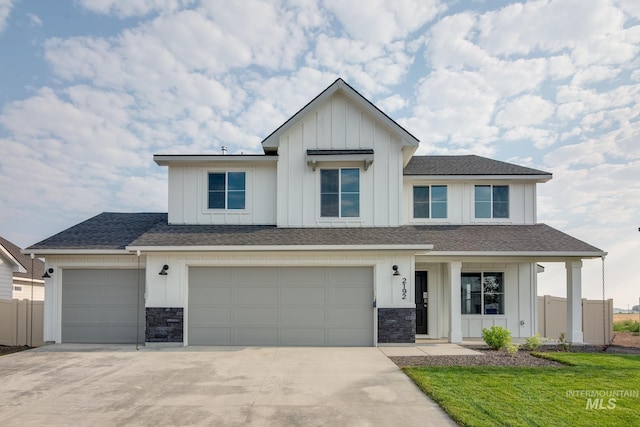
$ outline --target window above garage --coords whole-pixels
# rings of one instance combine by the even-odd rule
[[[374,149],[308,149],[306,158],[307,160],[307,165],[311,166],[314,172],[316,170],[317,166],[323,162],[362,162],[363,168],[366,172],[373,162],[374,156]]]

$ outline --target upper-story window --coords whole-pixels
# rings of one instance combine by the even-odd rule
[[[443,185],[434,185],[430,186],[415,186],[413,189],[413,218],[447,218],[447,186]]]
[[[339,169],[323,169],[320,171],[321,179],[321,217],[359,217],[360,193],[360,168],[341,168]]]
[[[246,177],[245,172],[212,172],[208,174],[208,209],[245,209],[246,189]]]
[[[461,278],[461,314],[470,314],[501,315],[505,314],[504,287],[504,273],[500,272],[475,272],[471,273],[462,273]]]
[[[509,186],[499,185],[475,185],[475,218],[509,218]]]

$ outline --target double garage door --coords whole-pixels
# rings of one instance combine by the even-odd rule
[[[234,268],[190,267],[189,272],[188,317],[188,345],[279,345],[302,346],[373,346],[373,274],[371,268],[310,268],[275,267],[255,268]]]
[[[144,270],[72,270],[64,269],[62,275],[62,342],[77,343],[135,343],[137,330],[139,335],[139,341],[144,343],[144,330],[145,326],[144,315]]]

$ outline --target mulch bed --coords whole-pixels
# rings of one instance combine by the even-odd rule
[[[499,351],[491,350],[485,347],[470,347],[484,354],[480,355],[440,356],[415,356],[389,357],[393,362],[400,367],[409,366],[440,366],[444,367],[451,366],[498,366],[521,367],[556,366],[566,366],[558,362],[534,356],[529,351],[523,350],[519,350],[515,355],[511,356],[505,351]],[[612,345],[607,347],[599,346],[586,345],[572,347],[567,351],[572,352],[605,353],[608,354],[640,354],[640,348],[618,346]],[[554,346],[543,346],[535,352],[543,353],[556,352],[561,351],[560,347]]]
[[[32,347],[24,346],[8,346],[0,345],[0,356],[3,355],[14,353],[30,349]]]

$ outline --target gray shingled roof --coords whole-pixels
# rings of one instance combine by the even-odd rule
[[[404,169],[404,175],[547,175],[551,176],[550,173],[517,165],[474,155],[463,155],[461,156],[414,156]]]
[[[167,225],[167,213],[103,213],[32,246],[26,250],[74,249],[81,250],[123,249],[127,246],[136,247],[279,246],[332,246],[369,245],[393,247],[399,245],[434,245],[433,252],[496,252],[557,253],[575,253],[600,255],[603,251],[544,224],[528,225],[447,225],[349,228],[278,228],[274,226],[242,225]]]
[[[59,249],[78,249],[105,250],[122,249],[158,223],[167,223],[167,213],[116,213],[104,212],[27,248],[26,250]]]
[[[40,280],[44,272],[44,262],[37,258],[33,259],[33,272],[32,269],[32,261],[30,255],[22,254],[21,250],[18,246],[7,240],[1,237],[0,238],[0,244],[26,269],[27,273],[14,272],[12,276],[28,279],[34,278]]]
[[[333,245],[337,246],[360,245],[407,245],[434,245],[434,252],[477,252],[481,251],[496,252],[562,252],[602,254],[601,250],[544,224],[528,225],[474,225],[377,227],[355,228],[278,228],[273,226],[174,225],[159,224],[131,243],[131,247],[168,246],[272,246]]]

